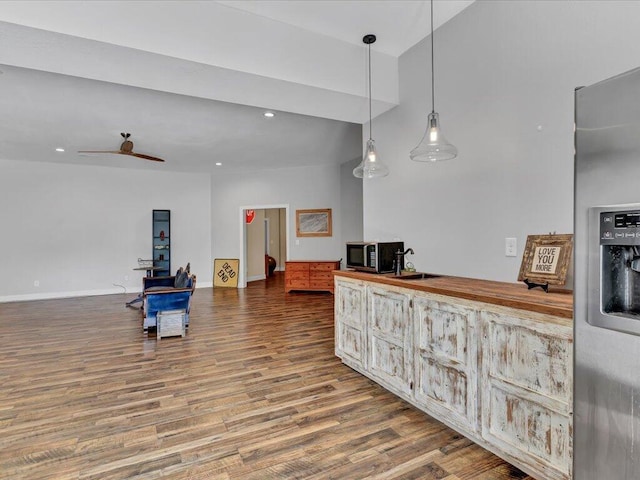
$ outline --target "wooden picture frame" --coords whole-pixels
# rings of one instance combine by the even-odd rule
[[[332,209],[307,209],[305,210],[296,210],[296,237],[332,237]]]
[[[573,234],[548,234],[546,235],[528,235],[526,244],[518,277],[518,281],[527,281],[541,284],[545,283],[551,285],[565,285],[567,274],[571,259],[573,244]]]

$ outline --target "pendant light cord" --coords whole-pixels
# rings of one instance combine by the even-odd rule
[[[372,102],[371,97],[372,99],[371,84],[371,45],[369,42],[368,47],[368,67],[369,99],[369,111],[370,141],[372,138]]]
[[[435,100],[434,89],[435,91],[434,82],[434,42],[433,35],[434,37],[433,20],[433,0],[431,0],[431,11],[430,15],[431,27],[431,78],[432,82],[431,86],[432,94],[432,113],[435,113]]]

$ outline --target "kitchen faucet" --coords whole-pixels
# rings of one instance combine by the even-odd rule
[[[396,257],[395,264],[395,275],[399,277],[402,273],[402,260],[404,256],[408,254],[408,253],[413,255],[414,253],[413,249],[411,248],[407,248],[403,253],[399,248],[398,251],[394,253]]]

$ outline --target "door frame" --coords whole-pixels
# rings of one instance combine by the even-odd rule
[[[277,209],[285,209],[285,226],[286,260],[289,260],[290,250],[290,204],[268,204],[266,205],[250,205],[240,206],[239,211],[240,246],[239,250],[240,254],[239,256],[240,270],[238,282],[238,288],[246,288],[247,284],[247,241],[245,217],[245,210],[252,210]]]

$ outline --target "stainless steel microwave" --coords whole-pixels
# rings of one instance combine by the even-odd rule
[[[346,267],[361,271],[376,273],[390,273],[395,271],[396,251],[404,251],[404,242],[348,242],[346,245]],[[404,256],[400,258],[401,264],[401,268],[404,268]]]

